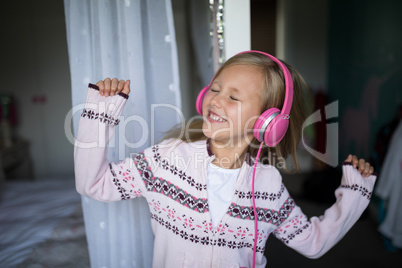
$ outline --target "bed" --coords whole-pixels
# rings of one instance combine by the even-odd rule
[[[53,178],[39,181],[8,181],[2,186],[3,194],[0,204],[0,261],[1,267],[90,267],[80,197],[75,190],[74,178]]]

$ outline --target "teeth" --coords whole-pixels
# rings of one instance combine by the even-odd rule
[[[223,122],[224,120],[218,116],[211,114],[209,116],[212,120],[216,121]]]

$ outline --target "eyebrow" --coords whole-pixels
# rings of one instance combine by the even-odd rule
[[[241,92],[238,88],[232,87],[229,88],[232,89],[237,93]]]

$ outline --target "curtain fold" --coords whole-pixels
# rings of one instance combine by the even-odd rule
[[[108,149],[108,161],[118,162],[133,153],[139,152],[160,140],[165,132],[182,120],[181,107],[176,41],[174,29],[172,9],[170,0],[155,1],[151,0],[64,0],[68,47],[72,88],[73,122],[74,135],[76,134],[82,106],[85,101],[88,83],[95,83],[108,77],[127,80],[131,79],[131,93]],[[152,267],[153,236],[150,224],[149,210],[146,201],[142,198],[111,203],[102,203],[83,196],[82,201],[91,265],[93,267]]]

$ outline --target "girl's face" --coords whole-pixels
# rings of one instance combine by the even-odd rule
[[[255,122],[261,113],[261,100],[263,80],[263,75],[261,69],[252,65],[234,65],[226,68],[216,77],[204,99],[202,108],[204,120],[203,127],[203,133],[208,137],[215,141],[223,144],[226,146],[232,146],[246,143],[250,144],[253,138],[252,130]]]

